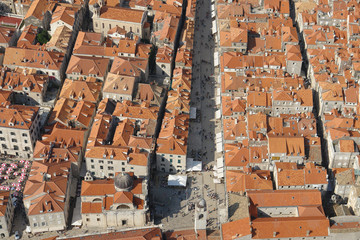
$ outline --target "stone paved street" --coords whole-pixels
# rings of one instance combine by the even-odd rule
[[[200,173],[188,173],[188,188],[173,188],[166,186],[167,180],[167,175],[158,175],[153,187],[155,208],[155,224],[162,224],[164,230],[194,228],[194,210],[189,207],[197,202],[200,198],[204,198],[207,203],[208,213],[208,229],[216,229],[219,227],[218,222],[218,213],[217,211],[218,205],[224,203],[224,194],[219,194],[219,198],[211,197],[211,194],[215,192],[224,192],[223,184],[214,184],[211,177],[212,173],[210,172],[204,172]],[[206,183],[208,187],[203,187]]]
[[[216,134],[221,131],[221,122],[215,118],[215,113],[218,109],[215,99],[217,90],[220,86],[216,83],[213,77],[214,71],[213,65],[214,47],[214,42],[212,39],[210,11],[211,7],[211,1],[199,0],[197,6],[197,12],[195,24],[195,33],[193,63],[193,73],[191,97],[191,106],[197,108],[198,114],[198,120],[190,122],[188,144],[188,157],[202,161],[203,165],[203,172],[188,173],[188,186],[186,189],[176,188],[161,187],[161,183],[166,184],[166,177],[159,176],[156,182],[154,190],[154,200],[156,204],[156,219],[155,224],[161,224],[165,230],[170,229],[182,229],[194,227],[194,209],[189,210],[189,206],[197,202],[200,198],[204,198],[207,202],[208,214],[208,229],[215,230],[219,229],[219,218],[223,211],[226,211],[225,204],[224,184],[214,184],[213,171],[206,171],[206,169],[216,165],[216,159],[221,155],[217,155],[215,138]]]

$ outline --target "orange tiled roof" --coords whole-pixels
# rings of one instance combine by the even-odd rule
[[[269,147],[269,152],[271,153],[275,153],[279,154],[280,153],[284,153],[288,156],[305,156],[304,142],[304,138],[302,137],[291,136],[287,137],[281,136],[270,136],[268,137]]]
[[[29,9],[26,14],[24,18],[25,19],[32,17],[34,17],[40,20],[42,20],[45,12],[48,11],[52,12],[54,6],[52,2],[48,0],[33,0],[31,4]]]
[[[114,60],[110,70],[110,72],[115,74],[139,77],[141,76],[141,73],[146,71],[148,63],[148,59],[138,58],[137,58],[116,57]]]
[[[0,27],[0,43],[3,44],[8,44],[15,31],[15,29],[14,28],[4,27]]]
[[[55,123],[52,128],[48,129],[45,130],[45,134],[42,135],[42,142],[46,142],[51,143],[49,142],[61,143],[65,145],[66,146],[83,146],[85,131],[85,130],[78,129],[74,128],[69,128],[59,123]],[[34,153],[36,152],[34,149]]]
[[[76,8],[66,7],[62,6],[58,6],[55,10],[52,15],[52,19],[50,23],[51,24],[60,21],[64,22],[71,26],[74,25],[75,19],[75,13],[79,10]]]
[[[114,7],[102,6],[100,12],[100,18],[106,19],[110,19],[120,21],[138,23],[142,23],[143,18],[144,14],[144,11],[140,10],[131,9],[119,7]]]
[[[74,73],[87,76],[105,77],[109,64],[109,59],[103,58],[92,57],[76,56],[73,55],[70,60],[67,69],[66,73],[68,74],[72,74]]]
[[[172,90],[171,89],[168,93],[168,97],[166,105],[166,109],[171,112],[175,110],[180,110],[178,111],[189,113],[190,111],[190,94],[189,92],[177,90],[178,91]]]
[[[51,114],[48,122],[51,124],[57,122],[59,122],[67,126],[74,124],[78,127],[83,128],[89,128],[91,120],[94,113],[95,108],[95,104],[90,102],[82,101],[76,101],[69,99],[62,98],[57,101]]]
[[[6,209],[7,211],[9,201],[11,201],[10,195],[10,191],[1,191],[0,194],[0,216],[4,217],[7,212]]]
[[[270,174],[270,171],[264,170],[235,171],[227,170],[226,173],[226,181],[227,185],[226,190],[229,192],[239,192],[244,193],[248,190],[269,189],[273,190],[273,185]]]
[[[233,239],[239,237],[244,237],[252,234],[251,229],[251,222],[249,217],[245,217],[247,218],[243,218],[230,222],[229,222],[222,224],[221,228],[222,230],[222,237],[224,240],[227,239]]]
[[[5,71],[4,74],[4,78],[0,78],[0,85],[4,90],[17,91],[24,91],[26,87],[29,91],[38,93],[43,94],[44,88],[48,83],[48,75],[40,74],[28,74],[24,71],[23,73],[12,71]]]
[[[100,82],[77,81],[76,81],[68,79],[65,79],[59,97],[62,98],[67,98],[75,100],[82,100],[91,102],[96,103],[100,95],[100,92],[102,87],[102,83]]]
[[[113,73],[109,73],[106,78],[106,80],[104,84],[103,91],[105,93],[121,94],[128,95],[132,96],[134,91],[135,85],[137,81],[136,77],[123,75],[118,75]]]
[[[3,127],[8,127],[22,129],[30,129],[31,125],[32,125],[34,120],[38,113],[39,109],[39,107],[28,106],[18,105],[12,105],[9,107],[0,107],[0,126]]]
[[[167,240],[208,240],[206,230],[196,230],[196,233],[195,230],[191,229],[192,230],[185,230],[166,232],[165,235]]]
[[[162,153],[178,155],[186,155],[187,149],[187,141],[189,121],[189,114],[181,114],[176,110],[170,114],[166,114],[163,121],[157,142],[158,148],[157,152]]]
[[[167,46],[159,47],[156,55],[156,62],[166,63],[170,64],[172,59],[173,53],[173,49]]]
[[[278,186],[304,186],[310,184],[327,184],[327,174],[326,170],[320,167],[316,167],[313,163],[308,163],[303,167],[299,167],[296,163],[292,162],[276,162],[275,165],[276,166]]]
[[[157,114],[159,110],[159,108],[155,106],[149,106],[149,104],[145,102],[141,104],[137,104],[129,101],[124,101],[122,102],[117,102],[115,110],[113,114],[113,115],[122,117],[123,118],[145,119],[157,119]]]
[[[54,49],[52,48],[59,49],[59,51],[60,51],[65,53],[67,49],[69,40],[71,36],[72,30],[65,26],[61,26],[57,28],[53,34],[49,42],[47,42],[45,46],[46,46],[47,49]]]
[[[12,66],[10,65],[22,67],[41,69],[59,70],[63,60],[65,54],[58,52],[53,52],[41,50],[27,49],[8,47],[5,51],[4,62],[2,64]]]

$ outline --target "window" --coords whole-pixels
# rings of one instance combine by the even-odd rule
[[[173,162],[173,159],[170,158],[170,162]]]
[[[125,162],[122,162],[122,165],[125,165]]]
[[[47,224],[44,222],[41,223],[43,227],[44,226]]]
[[[37,223],[34,223],[33,226],[36,227],[37,227]]]
[[[91,168],[94,169],[95,168],[94,165],[91,165]]]
[[[17,142],[17,139],[12,139],[11,141],[15,143]]]
[[[10,135],[14,136],[15,134],[15,132],[10,132]]]
[[[122,168],[122,171],[125,171],[125,168]]]
[[[113,173],[109,173],[109,176],[110,178],[115,176],[114,175]]]
[[[127,224],[127,221],[126,220],[122,220],[122,224],[123,226]]]
[[[100,218],[97,218],[98,223],[100,220]]]
[[[91,220],[88,218],[86,218],[86,221],[89,222]]]
[[[100,169],[103,169],[103,166],[100,166]]]
[[[92,163],[94,163],[94,160],[92,159],[89,161]]]
[[[113,164],[113,161],[108,161],[108,164]]]
[[[23,137],[27,137],[27,134],[25,133],[22,134]]]
[[[28,143],[28,141],[26,140],[24,140],[24,143]]]
[[[14,146],[14,150],[19,150],[19,147],[15,145]]]
[[[103,160],[99,160],[99,164],[103,164],[105,162]]]
[[[108,170],[113,170],[113,167],[108,167]]]
[[[105,28],[104,23],[102,23],[102,28]]]

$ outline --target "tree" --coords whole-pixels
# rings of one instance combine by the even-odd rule
[[[46,30],[42,30],[36,37],[37,41],[42,45],[47,43],[51,38],[51,37],[47,31]]]

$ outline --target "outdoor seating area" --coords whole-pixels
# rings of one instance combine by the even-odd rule
[[[11,191],[15,191],[14,195],[16,196],[17,194],[23,190],[27,177],[28,173],[30,170],[31,166],[31,162],[27,160],[3,160],[1,161],[0,174],[0,190]]]

